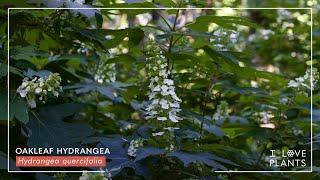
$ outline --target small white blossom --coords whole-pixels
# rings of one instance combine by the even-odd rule
[[[275,128],[275,124],[271,123],[267,123],[265,124],[260,124],[259,126],[263,128],[267,128],[274,129]]]
[[[39,87],[35,89],[35,93],[38,94],[42,92],[42,89]]]
[[[157,120],[162,121],[166,121],[167,119],[167,117],[157,117]]]
[[[31,108],[35,108],[36,107],[36,103],[34,99],[29,99],[27,102],[28,104]]]
[[[289,101],[289,99],[285,97],[281,97],[283,98],[280,98],[280,103],[283,104],[287,104]]]
[[[167,84],[169,86],[174,85],[174,84],[173,80],[169,79],[164,79],[163,83],[164,81],[164,84]]]
[[[167,130],[171,132],[176,131],[174,130],[179,130],[181,128],[175,127],[164,127],[163,129]]]
[[[53,95],[56,97],[58,97],[59,93],[57,91],[53,91]]]
[[[160,92],[161,90],[159,85],[158,85],[151,90],[155,92]]]
[[[18,87],[17,92],[19,92],[20,96],[23,98],[25,98],[28,92],[27,90],[21,89],[20,90]]]
[[[174,149],[174,145],[172,144],[170,144],[170,146],[165,148],[165,150],[169,151],[173,151]]]
[[[161,136],[166,132],[161,131],[161,132],[152,133],[152,136]]]
[[[105,38],[106,40],[110,40],[114,38],[114,36],[112,35],[106,35]]]

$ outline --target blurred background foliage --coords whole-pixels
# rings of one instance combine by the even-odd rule
[[[313,67],[319,69],[320,24],[320,1],[284,0],[279,1],[209,0],[205,1],[195,0],[176,1],[166,0],[143,1],[91,0],[51,0],[7,1],[0,1],[1,6],[0,49],[1,62],[0,67],[1,86],[0,91],[1,111],[0,109],[1,137],[7,138],[7,128],[10,128],[10,169],[15,171],[13,156],[15,147],[60,147],[109,147],[112,154],[107,156],[108,162],[103,175],[81,175],[89,179],[113,178],[120,179],[266,179],[274,178],[295,179],[319,179],[320,98],[319,86],[315,84],[313,95],[313,173],[216,173],[215,170],[310,170],[310,91],[301,92],[288,86],[289,81],[305,74],[311,63],[311,55],[313,59]],[[182,99],[181,110],[182,121],[175,125],[181,129],[175,132],[175,145],[173,151],[164,140],[155,138],[151,134],[155,125],[144,119],[144,109],[148,102],[149,81],[145,69],[147,53],[151,49],[164,50],[176,88],[176,94]],[[57,98],[49,97],[45,104],[38,101],[36,108],[30,108],[25,99],[20,97],[16,92],[24,77],[46,77],[49,72],[60,74],[63,90]],[[270,149],[282,150],[291,149],[304,149],[308,150],[307,168],[270,168],[267,161]],[[7,172],[7,141],[3,140],[0,147],[1,178],[8,179],[78,179],[81,174],[45,173],[11,174]],[[7,126],[7,54],[8,48],[7,7],[63,7],[67,8],[106,7],[115,9],[92,9],[10,10],[10,67],[9,71],[10,75],[10,127]],[[313,7],[312,21],[309,9],[274,10],[270,9],[157,9],[118,9],[137,7],[160,8],[170,7],[179,8],[191,7],[208,8],[238,7],[242,8],[283,7],[299,8]],[[143,141],[143,146],[138,148],[136,157],[127,156],[130,143],[138,139]],[[57,168],[54,170],[69,170],[66,168]],[[311,54],[311,37],[313,50]],[[311,22],[313,27],[311,35]]]

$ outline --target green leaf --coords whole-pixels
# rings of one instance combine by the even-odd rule
[[[44,33],[42,33],[43,37],[43,38],[40,42],[39,46],[39,50],[46,51],[50,50],[48,49],[52,49],[54,48],[58,45],[55,40],[54,41],[51,37]]]
[[[167,53],[166,56],[167,56],[171,59],[174,59],[175,63],[187,64],[186,63],[186,62],[190,63],[192,67],[193,65],[193,64],[199,61],[199,58],[195,56],[184,52],[178,52],[180,53],[173,52],[175,53]]]
[[[30,120],[27,126],[32,132],[28,140],[28,146],[33,147],[42,147],[46,146],[55,147],[68,147],[75,146],[75,144],[79,143],[85,138],[93,134],[94,133],[93,129],[89,126],[84,124],[65,122],[64,119],[71,116],[76,113],[80,111],[84,108],[84,105],[75,103],[68,103],[55,106],[49,106],[41,108],[30,116]]]
[[[225,135],[221,128],[217,126],[210,124],[209,119],[206,118],[196,113],[189,111],[184,110],[183,112],[185,116],[192,120],[194,123],[199,125],[199,126],[203,125],[203,129],[210,133],[211,133],[217,136],[218,137],[223,137]]]
[[[89,83],[87,84],[76,84],[69,86],[67,86],[63,89],[69,90],[67,89],[74,90],[78,94],[89,93],[87,92],[95,91],[100,93],[105,96],[111,100],[116,100],[117,97],[115,96],[116,92],[115,89],[111,88],[111,86],[104,86],[99,84],[93,83]]]
[[[49,57],[49,54],[39,51],[38,49],[33,46],[26,46],[22,47],[20,46],[16,46],[11,49],[10,50],[10,57],[16,60],[26,60],[31,61],[33,56]]]
[[[28,110],[28,106],[25,100],[21,98],[18,94],[16,94],[10,96],[10,101],[9,99],[10,105],[9,120],[11,120],[14,118],[15,118],[24,124],[28,123],[29,119]],[[0,103],[1,101],[0,110],[0,120],[6,120],[8,119],[7,114],[8,116],[8,112],[7,105],[8,107],[7,99],[7,95],[4,93],[0,93]]]
[[[83,36],[98,43],[103,47],[106,49],[109,49],[115,47],[121,43],[122,43],[124,38],[127,37],[131,38],[130,40],[131,45],[135,45],[139,43],[142,39],[144,36],[144,34],[142,30],[137,28],[129,29],[131,28],[125,29],[112,30],[110,29],[81,29],[74,27],[73,30],[74,31],[78,32]],[[110,39],[106,39],[106,36],[110,36]]]
[[[236,63],[238,62],[237,58],[233,55],[227,52],[222,52],[216,51],[208,46],[205,46],[203,49],[212,59],[220,65],[223,70],[229,73],[234,74],[245,79],[249,79],[258,78],[266,79],[276,84],[283,85],[287,83],[287,79],[286,81],[282,76],[268,72],[264,71],[260,71],[250,67],[241,67]]]
[[[131,47],[135,45],[138,45],[140,42],[144,37],[144,31],[138,28],[133,28],[135,29],[130,29],[128,32],[129,42],[129,46],[131,46]]]
[[[39,21],[32,12],[25,10],[21,10],[23,11],[11,11],[10,14],[10,29],[15,29],[19,26],[29,26],[33,27],[35,23],[36,24],[40,22]]]
[[[12,103],[10,106],[10,114],[14,114],[14,117],[21,122],[25,124],[29,121],[28,108],[28,106],[24,99],[17,97]]]
[[[0,78],[5,77],[3,76],[7,76],[7,71],[8,67],[7,69],[7,64],[0,63]],[[9,72],[19,76],[23,77],[23,75],[19,69],[11,66],[9,66]]]
[[[160,4],[164,6],[165,7],[177,7],[177,5],[174,1],[170,0],[154,0],[153,2],[156,4]]]
[[[164,150],[162,149],[151,147],[146,147],[142,148],[139,148],[137,152],[137,155],[135,159],[135,162],[142,160],[148,157],[157,155],[165,153],[164,152]]]
[[[227,16],[220,16],[208,15],[205,15],[198,17],[195,22],[191,23],[185,26],[187,27],[194,30],[201,31],[208,31],[208,25],[209,27],[210,23],[214,23],[223,28],[235,30],[237,30],[237,26],[240,25],[247,26],[255,28],[258,28],[258,25],[252,22],[248,19],[243,17]]]
[[[29,29],[31,30],[26,30],[25,35],[25,39],[29,44],[30,42],[30,45],[36,46],[37,40],[38,40],[41,33],[39,29]]]
[[[128,54],[123,54],[121,55],[120,55],[110,59],[109,58],[107,62],[108,64],[112,63],[123,64],[127,69],[130,68],[132,63],[137,62],[135,58],[132,56]]]

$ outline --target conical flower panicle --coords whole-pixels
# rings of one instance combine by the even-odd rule
[[[170,72],[167,71],[167,67],[168,65],[164,56],[160,50],[160,54],[153,56],[147,58],[147,66],[148,76],[150,77],[150,81],[149,88],[150,90],[148,94],[150,103],[146,109],[147,113],[146,119],[155,119],[159,121],[166,121],[168,120],[175,123],[182,119],[176,114],[181,111],[180,106],[181,99],[176,95],[175,90],[174,81],[170,77]]]

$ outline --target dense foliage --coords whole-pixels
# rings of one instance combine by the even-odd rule
[[[305,174],[259,173],[220,173],[216,170],[310,170],[311,102],[313,103],[313,154],[319,153],[319,142],[320,97],[318,83],[320,18],[314,18],[314,32],[310,35],[311,19],[310,10],[304,9],[269,9],[265,10],[243,9],[116,9],[132,7],[219,7],[245,4],[240,1],[223,1],[219,4],[208,4],[201,1],[164,1],[125,3],[118,4],[114,1],[39,1],[21,2],[21,6],[66,7],[70,8],[107,6],[114,9],[56,9],[10,10],[10,24],[1,23],[1,54],[0,75],[2,85],[0,91],[1,137],[7,137],[5,129],[10,128],[10,138],[11,170],[20,169],[14,166],[14,148],[19,147],[108,147],[111,153],[102,174],[88,173],[43,173],[27,174],[28,178],[47,179],[101,179],[105,178],[124,179],[132,178],[143,179],[239,179],[302,178],[319,178],[318,156],[313,157],[314,173]],[[290,149],[307,149],[308,159],[304,168],[286,167],[279,168],[267,166],[271,148],[279,151]],[[263,7],[306,7],[311,3],[281,4],[271,1]],[[6,169],[6,142],[1,142],[1,169]],[[9,128],[7,124],[7,59],[9,59],[9,103]],[[1,171],[6,178],[26,178],[21,174],[11,174]],[[5,23],[7,10],[1,9],[1,20]],[[40,170],[68,170],[68,168],[43,168]],[[314,3],[314,13],[319,13],[319,4]],[[313,36],[313,54],[311,54],[311,35]],[[311,56],[313,56],[313,70],[311,66]],[[258,7],[249,3],[247,7]]]

